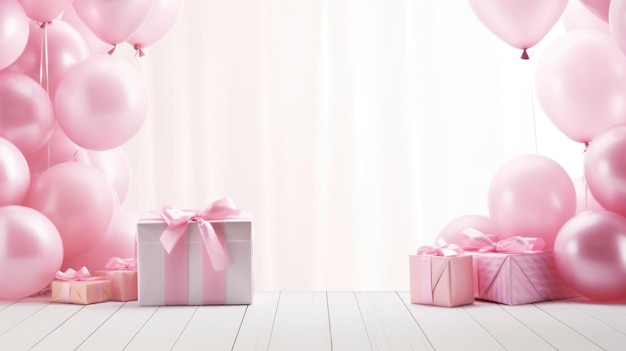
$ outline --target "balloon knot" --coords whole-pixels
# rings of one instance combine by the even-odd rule
[[[142,49],[142,47],[138,44],[133,45],[136,52],[135,51],[135,56],[143,57],[145,54],[145,53]]]
[[[111,48],[107,53],[110,55],[112,55],[114,52],[116,48],[116,44],[113,44],[112,50]]]
[[[528,60],[529,58],[529,56],[527,52],[527,49],[523,49],[523,54],[522,52],[521,59],[524,60]]]
[[[589,142],[584,142],[585,149],[584,147],[583,153],[585,153],[587,150],[589,146]]]
[[[50,25],[52,25],[52,22],[50,21],[47,21],[40,23],[40,28],[43,29]]]

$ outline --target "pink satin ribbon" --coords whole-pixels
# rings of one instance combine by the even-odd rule
[[[110,257],[107,262],[105,266],[106,269],[115,270],[130,270],[137,271],[136,260],[133,258],[127,258],[123,259],[119,257]]]
[[[220,220],[234,218],[246,218],[230,198],[225,198],[216,201],[203,210],[197,210],[183,209],[170,206],[166,206],[162,209],[161,216],[166,223],[166,227],[160,238],[161,243],[168,254],[171,253],[174,247],[182,237],[186,235],[189,222],[197,222],[204,247],[215,270],[223,270],[227,268],[229,264],[229,259],[225,248],[220,241],[212,225],[209,221],[214,220]]]
[[[459,246],[454,244],[449,244],[445,242],[442,238],[439,238],[436,245],[424,245],[418,248],[417,255],[437,256],[441,256],[450,257],[457,256],[464,253],[464,249]]]
[[[78,272],[71,268],[68,268],[65,272],[59,271],[55,274],[55,278],[59,280],[70,281],[83,281],[98,280],[102,277],[92,276],[87,268],[84,265]]]
[[[460,246],[464,249],[469,251],[488,252],[510,252],[517,253],[529,251],[537,251],[541,250],[545,247],[545,243],[544,239],[536,237],[528,237],[516,236],[495,242],[487,235],[474,228],[469,228],[462,231],[459,236],[460,242]]]

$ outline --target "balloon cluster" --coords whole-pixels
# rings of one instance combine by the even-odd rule
[[[116,45],[127,42],[142,56],[144,48],[155,43],[173,26],[183,8],[183,0],[0,0],[0,298],[14,299],[30,295],[46,287],[60,268],[85,265],[92,269],[102,269],[108,256],[128,257],[134,255],[134,223],[136,216],[120,207],[129,189],[131,175],[130,164],[121,146],[139,131],[148,113],[148,93],[138,71],[129,62],[111,55]]]
[[[569,6],[567,0],[469,0],[470,5],[481,22],[498,37],[513,47],[526,50],[539,42],[562,16],[567,33],[549,45],[538,61],[535,74],[535,87],[538,100],[546,115],[565,136],[585,145],[584,176],[572,180],[558,163],[541,155],[521,155],[507,162],[493,175],[488,192],[489,216],[468,215],[457,218],[444,227],[439,235],[449,242],[458,243],[458,232],[470,227],[504,238],[518,235],[544,238],[547,249],[553,249],[557,268],[565,283],[585,297],[599,301],[614,301],[626,297],[626,157],[626,25],[626,0],[571,0]]]

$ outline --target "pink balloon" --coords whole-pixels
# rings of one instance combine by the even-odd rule
[[[68,6],[63,13],[62,19],[76,29],[80,34],[83,38],[88,47],[90,52],[94,55],[107,53],[111,48],[111,44],[106,43],[98,38],[82,21],[78,16],[75,11],[73,6]]]
[[[599,31],[611,36],[611,31],[607,22],[603,21],[593,14],[578,0],[568,1],[569,2],[561,18],[562,24],[567,32],[580,29],[590,29]]]
[[[609,10],[611,3],[618,0],[579,0],[588,10],[599,18],[606,22],[609,22]]]
[[[29,25],[28,19],[23,9],[17,1],[13,0],[2,0],[0,4],[0,71],[10,65],[20,56],[26,45],[29,33]]]
[[[584,173],[591,192],[600,205],[606,209],[626,216],[626,157],[626,124],[621,124],[612,127],[604,131],[591,142],[585,154],[584,163]]]
[[[123,202],[128,192],[131,180],[131,166],[126,154],[122,148],[111,149],[113,150],[101,151],[89,151],[87,152],[91,165],[102,171],[117,194],[120,203]]]
[[[44,22],[51,21],[61,14],[64,9],[75,0],[18,0],[21,4],[29,18],[30,18],[38,22]]]
[[[605,210],[597,201],[593,196],[589,190],[589,187],[586,183],[584,177],[578,177],[573,180],[577,198],[576,205],[576,214],[589,210]]]
[[[26,197],[28,191],[30,180],[30,173],[26,160],[18,148],[9,141],[0,137],[0,206],[14,205],[18,205],[22,204]]]
[[[612,0],[610,5],[609,16],[609,24],[612,36],[616,44],[623,53],[626,53],[626,0]]]
[[[57,87],[57,92],[54,99],[57,122],[67,136],[78,145],[87,149],[102,151],[118,147],[137,133],[146,117],[148,109],[147,104],[148,99],[146,89],[140,76],[136,69],[126,61],[107,55],[98,55],[87,59],[71,68],[59,83]]]
[[[108,231],[101,241],[95,246],[88,250],[73,256],[65,257],[63,264],[63,269],[86,266],[91,271],[101,270],[105,268],[105,265],[109,257],[115,257],[126,258],[135,257],[135,233],[139,216],[123,209],[119,208],[115,213],[110,227]]]
[[[0,71],[0,137],[4,137],[14,144],[26,155],[36,151],[43,145],[54,126],[54,116],[52,110],[52,105],[45,90],[36,82],[25,75],[9,71]]]
[[[549,46],[538,62],[536,70],[536,91],[539,102],[549,119],[570,139],[580,142],[589,142],[600,132],[610,126],[626,121],[626,60],[609,35],[592,30],[577,30],[566,34]]]
[[[93,167],[76,162],[69,162],[56,165],[41,173],[32,183],[26,201],[26,205],[40,211],[50,218],[58,229],[63,241],[65,256],[71,256],[83,252],[97,245],[107,231],[111,222],[115,208],[115,199],[113,191],[104,175],[98,170]]]
[[[567,0],[552,0],[548,1],[542,0],[468,0],[471,8],[480,21],[494,34],[502,40],[513,47],[521,49],[527,49],[536,45],[550,30],[560,18],[567,4]]]
[[[76,0],[73,5],[77,14],[86,26],[99,38],[103,41],[112,44],[117,44],[126,41],[139,27],[146,19],[152,9],[154,0]]]
[[[516,157],[508,161],[497,170],[491,181],[488,193],[488,205],[490,216],[497,224],[502,238],[506,238],[514,236],[541,237],[545,240],[545,249],[551,249],[556,235],[563,224],[575,214],[576,198],[574,187],[571,179],[564,169],[556,162],[546,157],[532,154],[527,154]]]
[[[578,293],[590,299],[605,302],[623,299],[626,295],[626,231],[626,219],[620,215],[607,211],[587,211],[577,215],[564,224],[557,236],[554,247],[554,254],[556,266],[560,275],[567,284]]]
[[[28,75],[36,81],[41,83],[44,88],[49,87],[50,96],[54,96],[56,86],[64,74],[75,64],[89,57],[90,53],[82,37],[71,25],[60,20],[56,20],[53,24],[47,25],[43,30],[38,24],[34,22],[30,24],[30,33],[27,46],[22,54],[8,69]],[[44,39],[44,31],[47,31],[47,53],[48,57],[47,64],[47,77],[43,70],[45,66],[41,65],[42,53],[42,46]]]
[[[499,230],[496,222],[488,217],[481,215],[465,215],[456,218],[447,224],[439,233],[438,238],[444,239],[447,243],[461,245],[462,243],[458,237],[459,234],[464,230],[471,228],[477,229],[484,234],[492,236],[492,240],[497,241],[499,240]]]
[[[176,22],[183,8],[184,0],[154,0],[154,5],[152,10],[146,19],[137,30],[127,41],[136,48],[146,47],[153,44],[165,35]]]
[[[31,174],[36,175],[59,163],[70,162],[81,162],[85,164],[91,164],[86,150],[82,149],[66,137],[62,130],[57,126],[53,131],[48,141],[36,152],[26,156]]]
[[[37,293],[48,285],[54,278],[62,263],[63,257],[63,246],[58,232],[53,223],[44,215],[30,208],[19,206],[0,207],[0,241],[2,249],[0,253],[0,299],[19,299]]]

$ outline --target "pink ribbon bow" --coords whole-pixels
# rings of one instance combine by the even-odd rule
[[[168,254],[169,254],[181,237],[186,234],[189,222],[197,222],[200,233],[204,246],[212,265],[215,270],[224,270],[229,264],[229,259],[225,248],[220,241],[213,227],[209,221],[212,220],[220,220],[232,218],[244,218],[241,212],[230,198],[225,198],[216,201],[203,210],[199,210],[183,209],[166,205],[162,210],[161,215],[166,224],[166,228],[160,238],[161,243]]]
[[[464,249],[459,246],[454,244],[448,244],[443,238],[439,238],[435,246],[429,245],[424,245],[418,248],[417,255],[440,256],[450,257],[457,256],[464,253]]]
[[[484,252],[514,252],[537,251],[541,250],[545,247],[545,242],[543,238],[533,237],[528,237],[516,236],[495,242],[486,235],[478,230],[473,228],[468,228],[460,233],[459,237],[462,247],[466,250]]]
[[[84,266],[76,272],[73,268],[68,268],[65,272],[59,271],[55,274],[55,278],[59,280],[70,281],[82,281],[97,280],[102,278],[100,277],[91,276],[91,275],[88,269]]]
[[[106,269],[113,270],[135,270],[137,269],[136,264],[136,260],[133,258],[127,258],[123,259],[119,257],[110,257],[107,262],[105,266]]]

